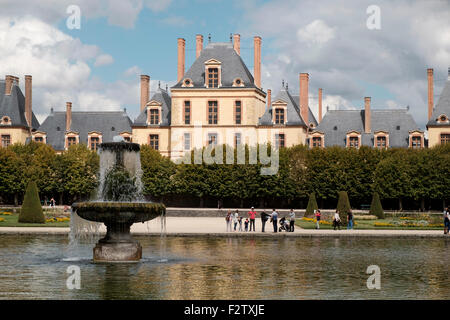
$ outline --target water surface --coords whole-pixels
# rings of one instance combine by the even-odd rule
[[[239,238],[167,237],[164,244],[160,237],[137,237],[143,247],[143,260],[136,264],[95,264],[91,262],[93,244],[87,242],[81,243],[76,247],[70,247],[67,236],[55,235],[2,235],[0,250],[0,299],[450,299],[450,241],[446,239],[377,239],[284,238],[261,238],[257,239]],[[381,270],[381,290],[369,290],[366,285],[367,277],[366,270],[369,265],[378,265]],[[70,290],[66,288],[67,268],[72,265],[80,266],[81,273],[81,290]]]

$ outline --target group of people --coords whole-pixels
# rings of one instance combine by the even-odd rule
[[[225,218],[227,226],[227,232],[238,231],[244,231],[246,232],[251,231],[255,232],[255,221],[257,213],[254,209],[252,206],[251,209],[247,214],[243,222],[244,217],[239,215],[239,210],[236,210],[234,214],[229,209]],[[285,217],[280,219],[280,226],[278,229],[278,219],[279,215],[277,211],[273,208],[271,215],[262,210],[260,217],[262,226],[261,232],[265,232],[265,226],[268,220],[273,224],[273,230],[275,234],[279,231],[284,230],[288,232],[294,232],[295,226],[295,213],[293,209],[290,210],[289,215],[289,222],[288,224]]]
[[[341,221],[339,210],[336,209],[336,211],[334,215],[332,225],[335,231],[337,227],[339,231],[341,229],[340,228],[342,220]],[[353,221],[353,215],[351,209],[347,214],[347,228],[348,230],[353,229],[354,224]],[[321,214],[320,210],[314,210],[314,212],[316,220],[316,229],[320,229],[320,226]]]
[[[444,222],[444,234],[449,234],[450,226],[450,208],[448,207],[446,208],[445,208],[443,212]]]

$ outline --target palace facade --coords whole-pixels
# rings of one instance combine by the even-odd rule
[[[188,151],[208,145],[225,144],[232,146],[243,144],[271,143],[277,147],[287,147],[302,144],[312,147],[342,146],[358,148],[363,145],[378,148],[400,147],[419,148],[450,142],[450,74],[437,104],[433,105],[433,69],[428,69],[428,140],[407,109],[371,109],[371,97],[364,97],[364,107],[359,110],[327,110],[322,118],[322,88],[318,93],[318,118],[314,116],[309,104],[309,73],[299,73],[299,95],[293,95],[289,90],[288,85],[283,83],[281,90],[272,97],[271,89],[264,91],[261,85],[261,37],[254,37],[254,66],[252,74],[240,56],[240,35],[235,34],[230,42],[209,43],[204,47],[202,35],[196,36],[196,60],[185,73],[185,39],[178,38],[177,83],[169,89],[158,87],[155,93],[150,94],[150,78],[147,74],[140,77],[140,114],[133,122],[125,111],[113,112],[94,111],[84,112],[72,111],[72,104],[67,102],[65,111],[52,111],[41,125],[32,112],[32,96],[31,76],[25,76],[25,97],[22,93],[17,77],[7,75],[4,81],[0,80],[0,131],[2,147],[14,143],[25,143],[31,140],[49,144],[58,152],[64,152],[70,145],[82,143],[95,150],[101,142],[111,142],[114,136],[121,135],[125,140],[149,145],[172,159],[178,159]]]

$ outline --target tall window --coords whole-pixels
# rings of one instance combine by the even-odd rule
[[[275,140],[276,148],[285,147],[285,135],[283,134],[276,134],[275,136]]]
[[[218,122],[218,102],[216,101],[209,101],[208,104],[208,124],[217,124]]]
[[[150,124],[157,125],[155,124],[159,124],[159,110],[157,109],[150,109]]]
[[[378,136],[376,139],[376,147],[379,148],[386,148],[387,144],[387,140],[386,136]]]
[[[97,151],[95,150],[97,150],[100,143],[100,141],[99,137],[91,137],[90,140],[90,144],[91,150]]]
[[[219,73],[218,68],[209,68],[208,71],[208,87],[211,88],[216,88],[218,87]]]
[[[450,143],[450,134],[446,133],[445,134],[441,134],[441,144],[443,144]]]
[[[149,142],[150,146],[151,147],[155,150],[159,150],[159,135],[153,134],[151,134],[149,138]]]
[[[322,138],[320,137],[313,137],[312,140],[312,146],[315,147],[322,147]]]
[[[184,101],[184,120],[185,124],[189,125],[191,121],[191,110],[190,101]]]
[[[76,137],[68,137],[67,139],[68,143],[68,147],[72,146],[70,145],[75,145],[76,143]]]
[[[358,148],[359,146],[359,137],[349,137],[349,141],[348,145],[349,147],[353,147]]]
[[[235,137],[234,142],[236,148],[239,145],[241,145],[241,133],[235,133]]]
[[[241,101],[237,100],[236,102],[235,100],[235,124],[241,124],[242,112]]]
[[[184,133],[184,150],[190,150],[191,148],[191,137],[190,133]]]
[[[8,147],[11,143],[11,136],[9,135],[1,135],[1,139],[2,147]]]
[[[284,109],[283,109],[277,108],[279,109],[275,109],[275,124],[284,124]]]
[[[411,144],[412,148],[421,148],[422,146],[422,138],[419,136],[412,136],[412,140]]]
[[[217,145],[217,134],[215,133],[209,133],[208,136],[208,145],[215,145],[213,146]]]

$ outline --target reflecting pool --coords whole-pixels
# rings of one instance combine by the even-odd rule
[[[92,264],[92,243],[79,243],[76,247],[70,246],[66,235],[1,235],[0,258],[0,299],[450,299],[450,239],[308,238],[252,238],[170,237],[136,237],[143,246],[143,259],[137,264]],[[381,272],[381,290],[368,290],[366,283],[369,276],[366,272],[368,265],[379,265]],[[66,285],[68,276],[67,269],[71,265],[79,266],[81,273],[81,289],[69,290]]]

